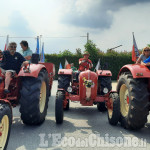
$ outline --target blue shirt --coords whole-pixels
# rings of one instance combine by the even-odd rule
[[[5,69],[6,70],[15,70],[17,74],[18,74],[21,68],[22,63],[26,60],[25,59],[20,53],[16,52],[15,53],[14,55],[11,55],[9,51],[3,51],[3,58],[1,64],[1,68]]]
[[[24,51],[25,50],[20,50],[19,53],[24,57],[28,56],[32,56],[32,50],[30,50],[29,46],[28,49]]]

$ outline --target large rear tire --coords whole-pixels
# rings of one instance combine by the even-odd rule
[[[111,106],[107,107],[108,120],[111,125],[117,125],[118,122],[120,118],[120,102],[119,97],[117,93],[111,93],[109,99]]]
[[[11,127],[12,121],[12,112],[10,106],[8,104],[4,104],[0,103],[0,149],[5,150],[6,150],[7,147],[10,134]]]
[[[64,113],[63,108],[64,93],[65,92],[59,91],[58,91],[56,96],[55,107],[55,115],[56,123],[58,124],[62,124],[63,122]]]
[[[69,87],[71,79],[71,76],[69,75],[59,75],[58,80],[58,88],[61,88],[64,89],[66,92],[68,87]]]
[[[118,81],[117,90],[118,94],[119,92],[120,100],[120,101],[121,120],[121,124],[124,128],[131,129],[139,129],[143,127],[147,121],[147,117],[149,113],[149,95],[147,87],[147,80],[143,78],[135,79],[133,79],[132,75],[129,73],[125,73],[121,75],[120,76]]]
[[[20,104],[20,108],[21,118],[23,122],[23,123],[31,125],[37,125],[43,123],[45,119],[47,113],[49,97],[49,81],[48,74],[46,70],[41,70],[38,76],[38,78],[28,77],[24,77],[22,80],[22,88],[20,92],[21,93]]]

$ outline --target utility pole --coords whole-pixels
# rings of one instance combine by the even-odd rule
[[[79,36],[82,37],[86,37],[87,39],[87,44],[89,39],[89,34],[88,31],[86,36]]]
[[[89,33],[87,33],[87,42],[88,44],[89,37]]]

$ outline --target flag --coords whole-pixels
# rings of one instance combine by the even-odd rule
[[[59,69],[62,69],[62,65],[60,61]]]
[[[44,49],[44,44],[43,42],[41,55],[41,60],[39,61],[44,62],[45,62]]]
[[[39,49],[39,36],[37,36],[37,42],[36,53],[39,54],[40,54]]]
[[[65,59],[65,64],[64,66],[65,70],[68,64],[69,64],[67,60],[68,59]]]
[[[136,61],[138,58],[140,54],[138,49],[137,46],[134,35],[134,32],[133,34],[133,42],[132,55],[132,61],[136,62]]]
[[[9,35],[7,35],[6,40],[5,46],[4,50],[8,50],[9,40]]]
[[[95,69],[95,70],[99,70],[100,68],[100,57],[96,66]]]

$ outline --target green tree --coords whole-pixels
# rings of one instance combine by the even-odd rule
[[[96,44],[92,43],[94,42],[90,40],[83,46],[85,47],[85,51],[88,51],[90,54],[90,58],[94,60],[94,59],[98,59],[99,52],[99,48],[96,47]]]

